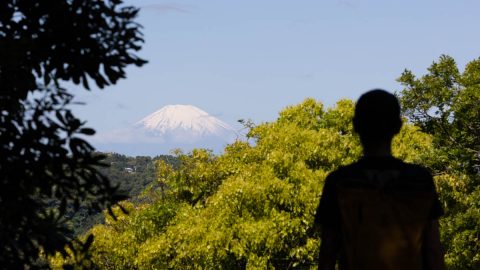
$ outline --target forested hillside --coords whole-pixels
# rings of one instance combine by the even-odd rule
[[[119,185],[120,189],[124,191],[131,198],[135,200],[139,198],[136,198],[149,184],[153,183],[156,178],[155,171],[156,162],[161,160],[170,165],[174,168],[178,168],[179,164],[179,160],[175,157],[171,155],[162,155],[152,158],[148,156],[144,156],[130,157],[116,153],[106,153],[106,159],[103,161],[109,166],[101,168],[100,171],[110,179],[114,185]]]
[[[285,269],[313,267],[319,251],[320,239],[312,229],[314,212],[320,198],[325,177],[329,172],[358,159],[361,154],[360,144],[352,129],[353,100],[340,100],[332,108],[325,108],[322,103],[313,99],[307,99],[302,103],[283,109],[275,121],[251,126],[247,141],[239,141],[226,147],[224,155],[216,156],[208,151],[199,149],[189,153],[177,152],[178,168],[161,159],[156,161],[156,180],[159,186],[146,194],[149,199],[137,204],[127,201],[120,204],[130,213],[126,215],[116,207],[117,221],[108,216],[105,224],[97,224],[87,233],[95,236],[88,258],[88,265],[107,269]],[[446,252],[446,261],[449,269],[480,269],[480,189],[479,160],[480,147],[480,60],[470,62],[461,73],[452,58],[443,56],[429,68],[427,75],[418,78],[406,69],[399,80],[405,88],[398,93],[407,119],[399,135],[394,138],[393,152],[396,157],[431,168],[446,214],[441,220],[442,241]],[[60,267],[64,259],[59,256],[51,259],[53,267]]]
[[[108,166],[100,167],[99,169],[101,173],[108,177],[114,186],[118,186],[122,193],[128,196],[129,200],[134,203],[140,203],[143,197],[141,195],[146,188],[153,188],[158,187],[159,183],[155,181],[155,163],[160,160],[170,165],[174,168],[178,168],[178,161],[174,156],[166,155],[157,156],[153,158],[145,156],[130,157],[116,153],[97,153],[105,156],[103,163]],[[84,233],[88,230],[95,224],[104,223],[104,214],[84,206],[80,206],[79,211],[74,211],[70,208],[66,211],[66,216],[70,221],[70,226],[72,227],[74,236]]]

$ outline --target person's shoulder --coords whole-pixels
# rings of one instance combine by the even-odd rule
[[[432,175],[429,169],[420,165],[411,163],[403,162],[402,160],[403,166],[403,173],[407,176],[414,178],[421,179],[431,179]]]
[[[341,179],[345,178],[358,174],[361,168],[358,162],[358,161],[347,165],[343,165],[338,167],[338,168],[333,171],[329,173],[328,178],[333,179]]]

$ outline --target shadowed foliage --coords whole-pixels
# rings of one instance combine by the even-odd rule
[[[89,1],[67,0],[41,1],[23,0],[6,0],[0,2],[0,241],[0,265],[6,269],[40,268],[39,253],[51,254],[57,251],[64,253],[65,244],[70,243],[64,217],[65,210],[70,207],[78,209],[81,204],[93,209],[100,210],[124,198],[105,176],[99,172],[98,166],[106,166],[102,162],[103,156],[94,153],[92,146],[83,139],[85,135],[94,135],[94,130],[84,127],[84,122],[74,116],[69,108],[73,96],[61,86],[61,81],[70,81],[89,90],[92,83],[101,88],[115,83],[125,76],[125,67],[132,64],[140,66],[147,62],[134,55],[143,42],[140,27],[134,20],[138,12],[136,8],[122,5],[122,1]],[[92,241],[89,237],[86,242],[76,245],[78,251],[85,251]],[[49,204],[53,200],[61,202],[58,208],[52,208]]]

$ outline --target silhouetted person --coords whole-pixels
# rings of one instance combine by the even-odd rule
[[[372,90],[361,96],[356,105],[353,122],[355,132],[359,135],[363,148],[363,157],[355,163],[340,168],[329,175],[326,179],[320,203],[315,216],[315,226],[321,228],[321,244],[319,262],[319,270],[334,270],[337,259],[341,270],[397,270],[444,269],[444,261],[440,243],[438,219],[443,213],[434,185],[431,174],[425,169],[419,166],[405,163],[391,156],[391,139],[399,132],[402,125],[399,102],[395,96],[383,90]]]

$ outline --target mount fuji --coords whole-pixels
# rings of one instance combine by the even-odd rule
[[[173,149],[181,148],[184,151],[189,151],[195,148],[205,148],[210,149],[217,153],[221,151],[228,143],[232,143],[238,137],[237,133],[231,126],[206,112],[192,105],[168,105],[146,116],[128,128],[111,132],[107,134],[102,134],[96,138],[97,143],[95,144],[100,151],[111,151],[129,155],[153,155],[166,154]]]
[[[171,139],[180,142],[194,142],[204,138],[213,136],[222,137],[234,131],[229,125],[214,117],[202,110],[192,105],[168,105],[142,119],[133,126],[137,129],[141,130],[146,134],[155,137],[160,137],[164,139]]]

